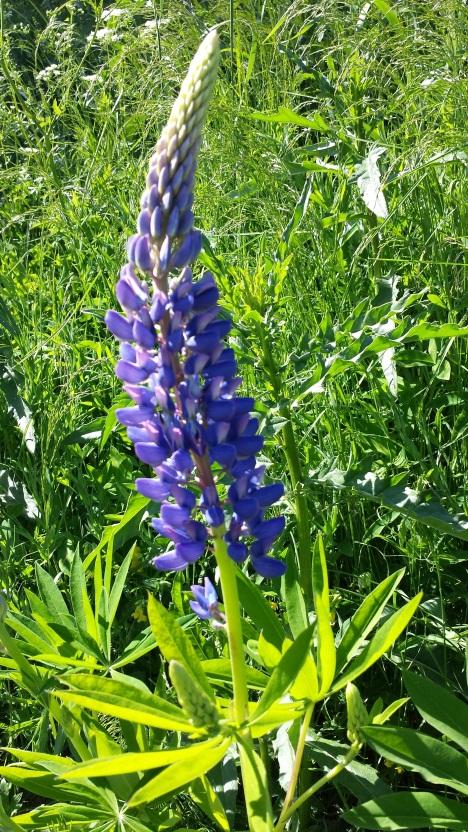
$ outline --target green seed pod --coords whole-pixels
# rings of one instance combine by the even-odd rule
[[[194,726],[199,727],[203,727],[211,731],[219,731],[219,715],[215,705],[195,679],[186,669],[181,663],[174,660],[169,663],[169,674],[180,704]]]
[[[357,687],[353,684],[349,682],[346,688],[347,715],[348,719],[347,728],[347,735],[350,742],[363,742],[364,738],[361,731],[362,727],[369,724],[369,717],[368,713]]]

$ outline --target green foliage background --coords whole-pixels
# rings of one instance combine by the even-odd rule
[[[83,558],[113,534],[118,562],[137,538],[121,614],[122,645],[141,632],[147,589],[187,614],[187,583],[155,574],[147,562],[163,545],[141,521],[146,507],[130,495],[139,468],[112,414],[123,398],[113,372],[115,345],[102,323],[123,258],[123,242],[133,230],[146,164],[193,52],[206,28],[219,23],[223,49],[222,66],[201,152],[195,204],[196,222],[205,234],[204,262],[216,271],[226,307],[234,317],[235,347],[247,389],[256,395],[267,438],[265,453],[273,477],[287,481],[284,447],[285,401],[291,410],[305,476],[301,491],[326,542],[336,625],[348,618],[372,587],[402,565],[408,570],[398,592],[404,600],[422,588],[425,597],[403,647],[368,683],[371,698],[392,686],[394,697],[403,691],[395,665],[404,661],[461,696],[465,677],[467,518],[467,218],[466,55],[468,16],[463,0],[283,3],[128,0],[114,5],[91,2],[4,2],[1,11],[1,95],[2,233],[0,265],[0,586],[20,606],[25,588],[34,585],[34,563],[42,564],[64,586],[74,552]],[[35,744],[40,716],[8,686],[0,723],[4,744]],[[384,218],[365,205],[357,179],[364,174],[388,205]],[[160,666],[150,653],[136,667],[136,675],[156,680]],[[295,535],[291,490],[284,509],[291,515],[282,549]],[[401,338],[399,342],[375,344],[378,337]],[[380,188],[370,160],[377,158]],[[325,729],[334,731],[331,713]]]

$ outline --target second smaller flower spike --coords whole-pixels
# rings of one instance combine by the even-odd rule
[[[190,601],[190,605],[192,609],[198,616],[202,620],[210,620],[214,628],[219,629],[225,627],[225,617],[219,608],[219,600],[215,589],[209,578],[205,576],[204,587],[199,585],[193,585],[191,589],[195,599]]]
[[[116,414],[135,447],[136,456],[153,470],[155,476],[136,479],[137,491],[161,504],[160,516],[152,521],[156,531],[173,542],[173,548],[153,559],[154,567],[171,571],[184,570],[204,555],[209,532],[225,539],[229,556],[239,564],[250,555],[252,566],[261,575],[270,579],[284,574],[285,564],[268,554],[284,527],[284,517],[265,517],[266,512],[281,498],[284,489],[280,483],[263,485],[264,466],[257,466],[256,455],[263,447],[263,439],[258,433],[258,420],[251,416],[255,400],[236,394],[241,383],[233,350],[226,343],[232,324],[218,304],[219,292],[212,274],[208,271],[196,280],[189,266],[201,249],[201,234],[193,228],[192,200],[195,169],[203,122],[216,75],[219,57],[219,44],[216,32],[208,33],[194,58],[151,161],[135,233],[127,243],[129,262],[122,268],[115,292],[124,314],[109,310],[105,318],[109,329],[120,342],[120,358],[115,371],[135,406],[118,409]],[[197,612],[206,612],[211,590],[205,583],[204,607],[200,593],[196,594]],[[221,500],[219,486],[229,480],[227,496]]]

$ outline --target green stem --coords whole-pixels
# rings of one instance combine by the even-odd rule
[[[275,828],[275,832],[282,832],[287,819],[287,812],[295,793],[300,772],[307,734],[313,713],[314,708],[314,704],[311,704],[305,714],[301,728],[297,746],[291,778],[285,798],[283,808],[277,824]]]
[[[227,553],[227,546],[223,538],[225,530],[222,526],[214,530],[214,551],[219,570],[227,625],[227,629],[233,684],[235,721],[238,728],[244,724],[248,717],[248,696],[245,669],[245,663],[239,598],[238,594],[235,565]]]
[[[325,785],[341,773],[352,761],[358,754],[362,744],[358,742],[354,742],[351,746],[344,759],[328,772],[300,796],[290,807],[287,811],[282,814],[278,823],[275,827],[274,832],[283,832],[286,823],[296,810]]]

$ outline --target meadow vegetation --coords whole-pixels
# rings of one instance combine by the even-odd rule
[[[367,708],[405,698],[390,724],[424,731],[450,747],[457,729],[416,704],[436,688],[419,691],[417,675],[451,694],[441,710],[450,711],[457,696],[462,738],[468,668],[466,646],[468,508],[467,263],[467,9],[463,0],[280,1],[276,0],[120,0],[114,4],[82,0],[4,0],[1,9],[0,150],[2,170],[0,299],[0,585],[8,610],[0,629],[0,830],[84,830],[247,829],[240,798],[232,787],[234,757],[217,766],[212,784],[175,794],[124,820],[85,812],[33,815],[39,805],[98,805],[93,782],[79,795],[73,782],[54,793],[59,754],[83,760],[143,749],[135,728],[118,713],[78,710],[86,707],[84,677],[131,674],[133,687],[177,702],[148,620],[148,592],[175,613],[204,662],[228,655],[221,635],[190,613],[190,585],[215,574],[211,555],[177,576],[156,572],[149,561],[167,548],[148,522],[148,502],[134,491],[134,479],[146,475],[114,413],[129,401],[114,374],[116,347],[103,322],[134,224],[149,158],[194,52],[207,29],[218,25],[222,47],[220,71],[204,129],[193,208],[204,242],[197,268],[211,268],[221,290],[221,304],[235,322],[230,338],[244,379],[243,394],[255,396],[269,479],[284,482],[286,528],[273,553],[288,562],[286,578],[267,581],[244,569],[267,605],[256,622],[257,595],[243,597],[252,700],[257,699],[259,633],[274,614],[295,638],[313,610],[303,572],[325,552],[330,585],[329,619],[338,642],[363,599],[393,572],[406,570],[381,609],[384,622],[421,590],[424,597],[402,636],[358,683]],[[468,818],[427,810],[427,827],[351,814],[354,806],[379,795],[425,789],[429,800],[464,799],[468,785],[454,758],[442,775],[387,746],[373,726],[360,758],[294,816],[290,830],[468,828]],[[343,752],[347,729],[344,689],[316,706],[303,787],[330,770]],[[290,779],[294,729],[288,739],[277,727],[259,746],[278,807]],[[8,775],[9,747],[51,756],[45,787]],[[132,794],[138,775],[131,771],[96,780],[103,793]],[[229,679],[221,665],[208,676],[228,698]],[[162,728],[147,728],[146,752],[164,742]],[[75,698],[62,686],[76,675]]]

